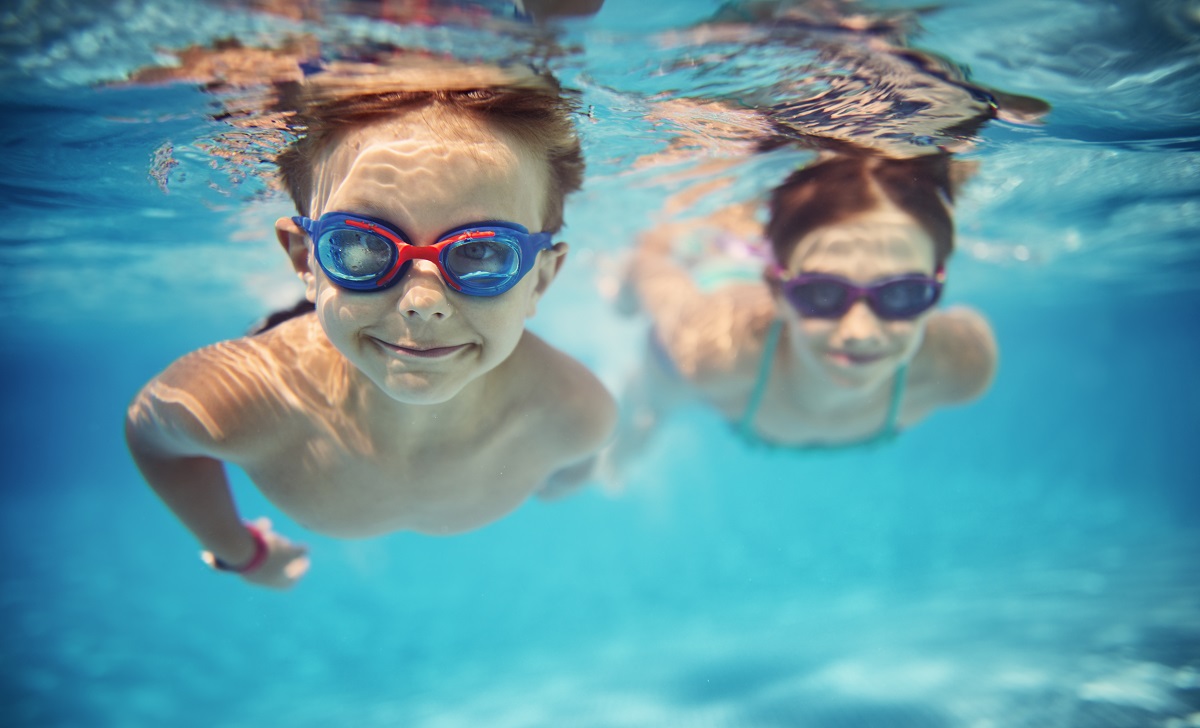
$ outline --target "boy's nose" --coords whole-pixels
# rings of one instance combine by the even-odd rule
[[[404,273],[404,278],[398,283],[403,292],[398,302],[398,309],[405,317],[425,320],[442,319],[451,315],[453,309],[446,295],[446,287],[435,264],[427,261],[416,260],[410,263],[410,269]]]

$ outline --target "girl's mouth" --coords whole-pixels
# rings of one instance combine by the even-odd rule
[[[828,355],[830,359],[839,364],[845,366],[860,366],[875,363],[886,358],[886,354],[880,353],[849,352],[845,351],[830,351]]]

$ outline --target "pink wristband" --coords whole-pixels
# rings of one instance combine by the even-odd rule
[[[211,564],[215,569],[239,574],[246,574],[260,567],[265,561],[269,553],[269,549],[266,541],[260,530],[254,525],[246,523],[245,527],[252,537],[255,544],[255,550],[253,555],[247,563],[239,567],[231,565],[212,554]]]

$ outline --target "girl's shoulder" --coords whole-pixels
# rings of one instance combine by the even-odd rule
[[[962,403],[978,398],[989,388],[994,378],[998,363],[998,349],[990,324],[979,312],[965,307],[954,307],[934,313],[928,321],[923,342],[912,364],[910,377],[914,386],[926,390],[933,405]]]

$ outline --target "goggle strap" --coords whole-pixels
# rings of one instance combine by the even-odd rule
[[[489,230],[469,230],[440,241],[447,245],[464,241],[485,238],[492,238],[496,236],[495,231]]]

